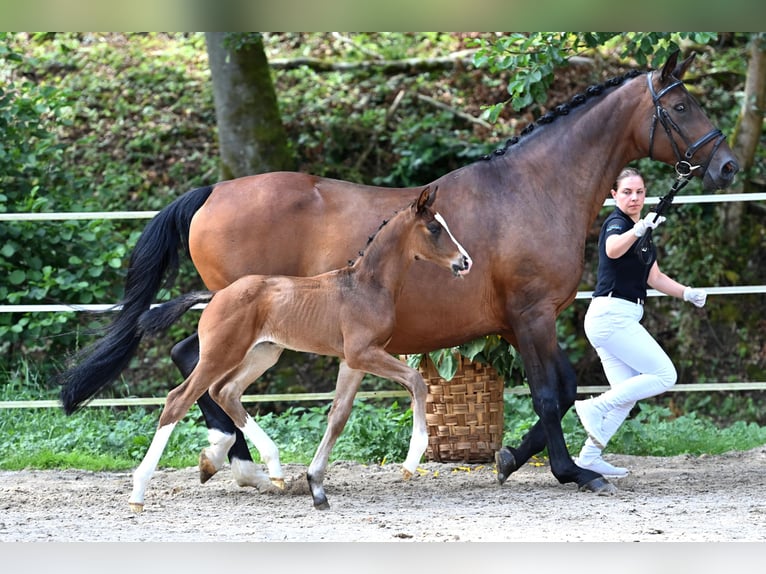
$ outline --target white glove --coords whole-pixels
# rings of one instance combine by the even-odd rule
[[[707,294],[704,290],[688,286],[684,288],[683,297],[684,301],[690,302],[699,308],[703,307],[705,305]]]
[[[659,224],[663,223],[666,219],[663,215],[658,217],[655,212],[649,212],[646,216],[635,224],[633,230],[636,237],[641,237],[645,234],[647,229],[655,229]],[[658,219],[655,221],[655,216]]]

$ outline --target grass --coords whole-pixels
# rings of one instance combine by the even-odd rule
[[[87,407],[68,417],[59,408],[17,409],[0,409],[0,470],[75,468],[98,471],[115,471],[133,469],[144,455],[156,428],[160,408],[140,407]],[[747,450],[766,443],[766,428],[750,423],[738,422],[726,428],[719,428],[703,416],[693,413],[674,418],[667,407],[646,401],[636,416],[627,420],[609,444],[608,452],[645,456],[671,456],[679,454],[717,454],[734,450]],[[335,446],[331,460],[352,460],[365,463],[404,460],[411,431],[411,413],[407,403],[371,401],[357,401],[345,430]],[[282,461],[306,464],[310,461],[325,429],[329,403],[310,407],[291,407],[279,415],[270,413],[255,418],[279,447]],[[200,412],[196,405],[175,428],[159,466],[176,468],[196,465],[199,452],[207,443],[207,432]],[[537,419],[528,396],[510,396],[506,398],[504,444],[518,444]],[[0,400],[56,399],[55,391],[45,388],[30,372],[5,374],[6,383],[0,385]],[[585,439],[585,434],[574,412],[570,410],[561,422],[569,452],[576,453]],[[252,449],[257,461],[258,452]]]

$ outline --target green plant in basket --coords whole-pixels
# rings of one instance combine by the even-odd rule
[[[470,361],[491,365],[506,382],[515,381],[522,385],[525,376],[522,362],[519,354],[516,349],[501,337],[495,334],[478,338],[459,346],[435,350],[425,354],[413,354],[406,357],[408,365],[414,368],[419,368],[426,355],[432,362],[438,373],[444,380],[449,381],[454,377],[460,365],[460,356],[464,357]]]

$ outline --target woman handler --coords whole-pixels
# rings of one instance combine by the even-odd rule
[[[676,383],[677,375],[673,363],[659,344],[640,323],[643,316],[647,285],[669,296],[677,297],[701,307],[706,303],[706,293],[702,290],[682,285],[662,272],[657,263],[654,245],[649,240],[645,253],[637,254],[634,249],[635,242],[649,230],[655,228],[666,219],[651,212],[642,219],[641,214],[646,194],[643,178],[635,168],[625,168],[618,177],[611,192],[617,206],[603,224],[599,238],[599,261],[596,287],[584,321],[586,336],[600,357],[605,374],[611,388],[600,396],[575,402],[575,409],[589,437],[574,462],[579,466],[609,477],[621,477],[629,474],[627,469],[611,465],[602,458],[602,451],[623,422],[637,401],[664,393]]]

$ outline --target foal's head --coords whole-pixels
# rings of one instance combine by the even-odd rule
[[[410,235],[409,248],[415,259],[426,260],[451,270],[455,276],[464,276],[469,272],[472,265],[472,260],[466,251],[455,238],[450,231],[446,222],[440,214],[432,209],[438,187],[432,191],[428,185],[420,194],[418,198],[410,207],[411,212],[416,220],[414,229]]]

